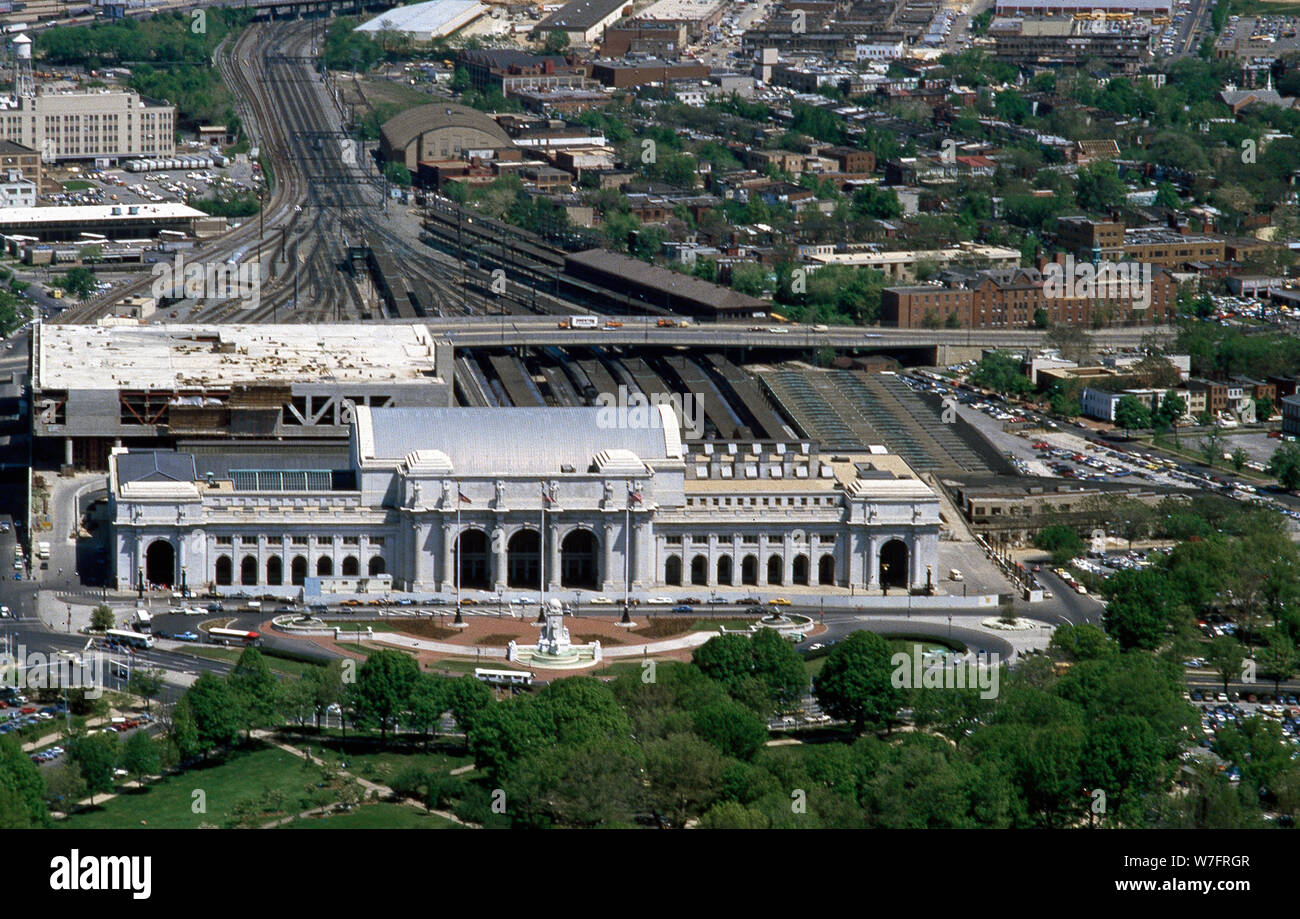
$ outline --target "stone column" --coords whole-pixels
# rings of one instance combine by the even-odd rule
[[[633,557],[635,565],[634,578],[647,585],[657,583],[657,564],[651,538],[651,527],[649,518],[643,515],[640,520],[633,518],[636,541],[636,549]],[[683,582],[688,581],[689,569],[684,567],[683,574]]]
[[[607,518],[603,525],[602,546],[602,568],[600,581],[603,591],[608,592],[614,590],[619,583],[622,573],[615,559],[615,544],[618,537],[618,529],[611,517]]]
[[[717,574],[717,562],[720,552],[720,547],[717,539],[714,534],[710,534],[707,555],[706,585],[710,588],[715,588],[718,586]]]
[[[767,567],[767,561],[770,549],[768,542],[767,537],[764,535],[759,537],[759,542],[757,552],[757,586],[762,587],[768,586]]]
[[[545,538],[547,542],[546,551],[546,582],[548,594],[553,596],[560,591],[562,582],[560,566],[561,562],[560,529],[558,524],[548,521]]]
[[[454,522],[450,520],[444,520],[441,529],[441,564],[440,577],[441,581],[440,592],[455,591],[455,560],[454,555],[455,535]]]

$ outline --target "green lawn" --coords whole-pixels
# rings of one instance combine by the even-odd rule
[[[324,817],[298,818],[284,826],[288,829],[464,829],[461,825],[433,814],[426,814],[411,806],[387,803],[376,803],[361,806],[350,812],[332,814]]]
[[[85,180],[72,180],[62,183],[63,191],[79,191],[91,189],[97,187],[93,182]]]
[[[421,743],[393,743],[390,749],[382,749],[375,743],[344,742],[338,739],[294,741],[294,745],[301,749],[310,748],[313,755],[333,766],[342,768],[346,764],[347,772],[382,784],[404,769],[414,767],[441,772],[447,772],[474,763],[473,757],[464,753],[459,741],[448,741],[435,738],[431,741],[430,750],[426,752]]]
[[[279,675],[295,677],[300,677],[320,667],[319,665],[309,662],[277,657],[264,652],[263,657],[270,669]],[[242,649],[208,646],[192,646],[181,649],[182,653],[188,653],[205,658],[226,661],[232,663],[236,663],[242,653]]]
[[[255,825],[337,800],[337,789],[316,787],[322,782],[322,769],[275,747],[257,747],[233,752],[223,761],[158,780],[143,792],[123,793],[87,811],[71,815],[59,825],[72,829],[129,828],[147,827],[168,829],[231,825],[240,813],[250,814],[248,822]],[[199,800],[195,793],[202,790],[206,812],[194,813]]]

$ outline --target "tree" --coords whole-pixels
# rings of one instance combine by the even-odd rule
[[[146,712],[150,711],[151,700],[159,695],[162,689],[164,672],[160,669],[151,667],[139,667],[132,669],[128,684],[128,691],[146,700]]]
[[[1178,422],[1186,413],[1187,409],[1185,400],[1173,392],[1167,392],[1161,401],[1153,417],[1153,421],[1163,427],[1172,427],[1176,431]]]
[[[1300,489],[1300,447],[1293,443],[1284,443],[1274,452],[1266,466],[1265,471],[1276,478],[1281,486],[1288,491],[1295,491]]]
[[[1275,627],[1270,634],[1267,645],[1257,653],[1257,657],[1260,674],[1273,681],[1275,695],[1279,690],[1281,681],[1289,680],[1295,673],[1300,663],[1300,657],[1294,644],[1288,636]]]
[[[213,748],[229,746],[235,742],[245,722],[241,699],[230,687],[227,682],[210,673],[202,673],[186,692],[184,698],[188,701],[193,717],[197,749],[205,755]]]
[[[92,806],[95,793],[106,793],[112,791],[114,784],[114,772],[120,757],[120,741],[115,733],[98,733],[77,737],[72,743],[69,750],[69,760],[76,765],[91,795]]]
[[[424,735],[426,747],[431,734],[436,734],[444,713],[448,707],[450,693],[446,681],[428,674],[421,674],[411,694],[410,711],[412,726],[420,731]]]
[[[46,827],[49,823],[48,814],[45,803],[45,784],[40,772],[23,751],[15,739],[8,737],[0,737],[0,829],[22,829]]]
[[[492,691],[482,682],[467,676],[451,680],[448,689],[448,707],[461,731],[468,732],[472,726],[476,715],[493,705]]]
[[[1211,427],[1199,444],[1199,448],[1207,466],[1213,469],[1222,457],[1222,449],[1221,444],[1222,436],[1217,427]]]
[[[1246,657],[1246,649],[1238,640],[1231,636],[1224,635],[1212,639],[1206,658],[1210,665],[1219,675],[1223,683],[1223,691],[1227,692],[1229,683],[1232,679],[1241,677],[1243,663]]]
[[[393,185],[404,188],[409,188],[412,183],[412,176],[409,168],[402,163],[393,161],[386,164],[383,169],[383,174],[388,180]]]
[[[249,647],[243,650],[229,677],[229,687],[238,699],[245,718],[244,727],[250,735],[253,728],[265,727],[274,723],[278,708],[279,684],[261,652],[256,647]]]
[[[887,727],[903,701],[902,690],[893,686],[889,648],[884,639],[872,632],[856,631],[833,647],[816,679],[814,692],[821,707],[834,717],[851,722],[855,734],[862,734],[869,726],[873,728]]]
[[[87,268],[78,266],[70,269],[62,278],[56,279],[55,284],[61,287],[70,294],[84,300],[94,293],[97,288],[97,281],[94,272]]]
[[[1119,652],[1119,645],[1096,626],[1088,623],[1077,625],[1063,623],[1054,630],[1048,650],[1063,660],[1076,661],[1107,659]]]
[[[712,744],[722,753],[743,760],[749,760],[768,741],[769,735],[765,722],[755,713],[739,703],[731,700],[722,700],[697,711],[694,716],[694,731],[702,738]]]
[[[1056,349],[1066,359],[1082,365],[1095,350],[1091,336],[1077,325],[1053,325],[1043,337],[1043,346]]]
[[[1234,449],[1230,455],[1230,461],[1235,472],[1240,473],[1245,466],[1249,459],[1249,454],[1241,447],[1239,446]]]
[[[333,704],[338,704],[343,698],[345,687],[344,681],[345,665],[342,660],[333,660],[324,667],[311,671],[306,678],[311,680],[311,686],[313,693],[313,705],[316,728],[320,728],[322,719]],[[346,665],[350,668],[356,665],[350,660]]]
[[[1115,408],[1115,423],[1124,429],[1126,434],[1133,429],[1141,429],[1150,427],[1151,421],[1151,415],[1150,410],[1146,404],[1135,396],[1131,395],[1124,395],[1118,401]]]
[[[1137,648],[1154,651],[1161,644],[1171,622],[1172,612],[1170,604],[1172,591],[1163,572],[1156,570],[1121,570],[1106,581],[1107,602],[1104,618],[1105,630],[1126,650]]]
[[[172,709],[168,735],[177,755],[182,762],[191,758],[203,751],[200,745],[197,724],[192,707],[188,699],[183,696]]]
[[[554,29],[547,36],[544,47],[545,53],[549,55],[557,55],[561,54],[569,47],[570,41],[567,33],[558,29]]]
[[[1076,196],[1079,207],[1089,211],[1108,211],[1118,206],[1123,202],[1126,190],[1124,183],[1119,179],[1116,165],[1110,161],[1100,160],[1078,170],[1076,178]]]
[[[90,627],[92,631],[106,631],[116,627],[116,620],[112,609],[103,603],[94,607],[92,611]]]
[[[970,374],[970,381],[977,386],[993,390],[1003,395],[1016,396],[1025,395],[1032,391],[1032,385],[1028,377],[1020,371],[1020,359],[1016,354],[999,351],[986,354]]]
[[[651,741],[645,745],[647,793],[651,808],[657,813],[668,815],[674,826],[681,827],[692,817],[698,817],[718,799],[724,761],[722,755],[710,744],[692,734],[674,734],[662,740]]]
[[[381,732],[381,744],[386,745],[387,733],[397,716],[409,708],[412,692],[420,675],[418,663],[407,654],[394,650],[382,650],[369,657],[359,670],[357,682],[352,689],[352,695],[359,717],[364,721],[378,722]]]
[[[454,71],[450,83],[450,87],[453,92],[460,94],[471,88],[472,84],[471,77],[467,69],[462,66],[457,66]]]
[[[131,734],[123,745],[121,753],[121,766],[136,777],[138,784],[143,785],[146,776],[157,774],[161,768],[161,756],[156,742],[143,730],[137,730]]]
[[[45,787],[45,799],[49,807],[66,812],[87,794],[87,786],[78,769],[71,762],[63,761],[44,771]]]
[[[1085,546],[1084,541],[1073,528],[1059,524],[1053,524],[1045,527],[1034,536],[1033,542],[1035,546],[1050,553],[1053,564],[1062,565],[1079,556],[1084,552]]]

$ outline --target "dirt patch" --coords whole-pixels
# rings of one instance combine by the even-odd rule
[[[389,631],[396,627],[399,632],[419,637],[440,640],[454,637],[460,634],[460,630],[440,625],[435,619],[412,619],[400,621],[400,628],[391,620],[387,620],[380,622],[367,622],[357,623],[359,627],[371,626],[376,627],[382,626],[384,631]]]
[[[573,636],[571,640],[576,644],[588,644],[599,641],[603,647],[618,646],[628,644],[620,639],[601,634],[581,634]]]
[[[646,638],[659,639],[685,634],[690,630],[691,624],[690,620],[669,619],[660,617],[653,619],[631,630],[631,634]]]
[[[473,641],[474,645],[497,646],[502,646],[506,645],[513,640],[518,641],[519,639],[517,635],[509,633],[491,633],[486,635],[475,637]]]

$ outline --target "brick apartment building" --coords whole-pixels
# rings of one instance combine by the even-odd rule
[[[881,323],[902,328],[921,328],[944,324],[983,329],[1031,327],[1040,309],[1044,311],[1051,325],[1092,325],[1095,317],[1108,325],[1145,325],[1170,321],[1176,312],[1177,282],[1166,269],[1154,269],[1151,276],[1150,301],[1145,307],[1135,304],[1130,289],[1098,287],[1096,297],[1052,296],[1044,290],[1045,282],[1042,272],[1036,269],[1012,268],[965,273],[952,271],[943,273],[941,284],[884,288],[882,292]]]

